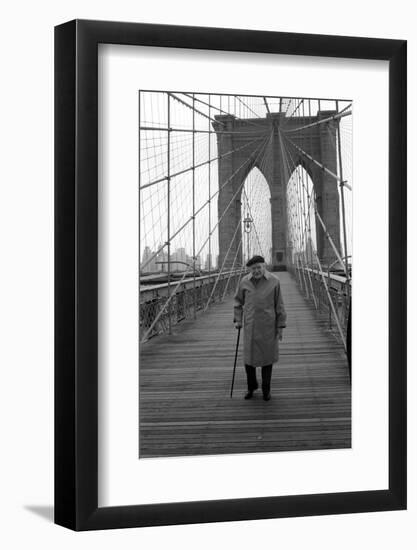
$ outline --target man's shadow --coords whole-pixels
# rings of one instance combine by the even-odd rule
[[[27,505],[23,507],[27,510],[41,517],[51,523],[55,522],[54,521],[54,507],[50,505],[51,506],[31,505]]]

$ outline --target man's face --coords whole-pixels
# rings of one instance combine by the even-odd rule
[[[265,271],[265,264],[263,263],[256,263],[249,267],[250,272],[252,276],[256,279],[259,279],[264,275]]]

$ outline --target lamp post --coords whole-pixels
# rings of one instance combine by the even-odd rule
[[[250,235],[252,228],[253,219],[247,214],[246,218],[243,220],[244,226],[244,230],[247,235],[247,261],[249,260],[250,254]]]

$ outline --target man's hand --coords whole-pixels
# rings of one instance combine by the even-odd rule
[[[279,341],[282,341],[283,337],[283,328],[278,328],[278,334],[277,334]]]
[[[235,320],[234,324],[236,329],[240,329],[242,328],[242,324],[240,322],[236,322]]]

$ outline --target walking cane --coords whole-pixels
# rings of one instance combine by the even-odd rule
[[[231,388],[230,394],[230,398],[232,398],[233,390],[235,375],[237,361],[238,351],[239,346],[240,334],[241,329],[239,326],[238,331],[237,340],[235,356],[233,374]]]

